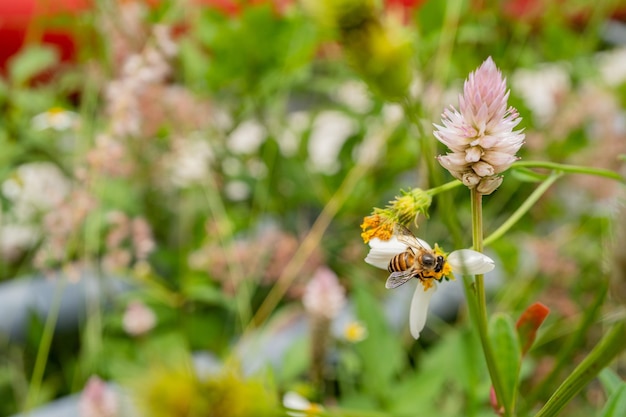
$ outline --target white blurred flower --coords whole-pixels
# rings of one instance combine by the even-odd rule
[[[44,112],[34,116],[31,122],[34,129],[37,130],[43,130],[52,129],[58,131],[63,131],[68,130],[77,126],[79,122],[79,116],[76,112],[69,111],[59,107],[53,107]]]
[[[598,54],[598,67],[605,82],[611,87],[615,87],[626,82],[626,46]]]
[[[171,180],[174,185],[181,187],[188,187],[197,184],[203,183],[210,176],[210,165],[214,158],[214,155],[207,141],[197,137],[191,137],[173,141],[173,151],[166,162],[171,174]]]
[[[128,304],[122,319],[122,325],[125,332],[132,336],[139,336],[148,332],[154,328],[156,324],[156,315],[151,309],[142,302],[135,299]]]
[[[310,118],[309,113],[302,111],[295,111],[297,112],[292,112],[287,115],[287,124],[278,137],[277,140],[281,154],[286,157],[294,156],[297,152],[300,145],[301,139],[309,124]]]
[[[516,71],[512,77],[512,84],[513,88],[523,99],[527,107],[532,111],[535,118],[540,124],[544,124],[550,121],[554,116],[560,104],[561,99],[568,93],[571,87],[570,76],[566,68],[563,64],[545,64],[535,70],[527,69],[521,69]]]
[[[80,397],[78,405],[80,417],[118,417],[118,398],[116,394],[106,383],[96,376],[92,376],[87,383]]]
[[[157,45],[166,57],[170,58],[176,55],[178,51],[178,47],[177,43],[173,40],[172,33],[172,27],[167,25],[161,24],[155,24],[152,28],[152,33]]]
[[[324,267],[320,267],[316,271],[311,279],[305,288],[302,300],[306,311],[312,315],[324,317],[328,319],[332,319],[336,317],[345,304],[345,289],[339,284],[339,280],[334,272],[328,268]]]
[[[266,139],[267,133],[265,127],[255,120],[247,120],[238,125],[230,134],[227,140],[227,147],[233,154],[249,155],[257,152],[260,147]]]
[[[70,183],[63,173],[55,164],[48,162],[31,162],[19,166],[11,177],[4,181],[2,185],[2,194],[13,203],[12,210],[19,220],[30,220],[34,215],[48,211],[59,205],[66,197],[70,190]]]
[[[313,403],[311,402],[301,395],[293,391],[289,391],[284,394],[283,399],[283,406],[291,410],[298,410],[303,412],[292,411],[288,411],[287,415],[294,417],[313,417],[324,409],[320,404]]]
[[[338,171],[340,167],[338,158],[341,150],[347,139],[356,132],[357,127],[352,119],[343,113],[336,111],[323,111],[314,120],[308,144],[309,159],[313,170],[330,175]]]
[[[410,331],[414,338],[418,339],[425,325],[430,300],[437,288],[436,282],[440,282],[444,277],[451,276],[454,272],[465,275],[484,274],[494,269],[495,265],[493,260],[484,254],[468,249],[463,249],[451,252],[445,259],[445,265],[437,278],[421,279],[415,290],[410,308],[409,319]],[[377,238],[372,238],[369,242],[370,250],[364,261],[378,268],[387,269],[390,261],[395,256],[407,250],[407,245],[399,241],[395,235],[386,242]],[[421,245],[428,250],[432,250],[428,243],[418,239]],[[445,257],[446,256],[435,247],[435,252]]]
[[[232,180],[227,182],[224,188],[224,191],[227,198],[232,201],[243,201],[250,197],[251,191],[250,186],[246,182],[239,180]]]
[[[2,224],[0,228],[0,254],[4,260],[12,261],[18,259],[20,255],[33,246],[37,241],[39,235],[33,226],[18,224]]]
[[[334,92],[333,97],[339,102],[346,105],[351,110],[358,113],[366,113],[373,107],[373,103],[369,93],[369,91],[365,83],[353,80],[344,83],[336,90]]]

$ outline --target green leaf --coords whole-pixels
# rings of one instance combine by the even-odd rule
[[[194,280],[185,284],[183,290],[184,296],[190,300],[202,302],[211,305],[221,305],[228,306],[229,304],[228,300],[223,291],[210,283],[197,280]]]
[[[557,415],[574,397],[583,388],[596,377],[600,370],[606,366],[620,353],[626,348],[626,322],[623,321],[618,323],[609,331],[589,354],[576,368],[556,390],[541,410],[537,413],[535,417],[544,417]]]
[[[37,46],[30,46],[24,49],[9,62],[9,79],[16,85],[22,85],[38,75],[54,66],[59,60],[58,52],[53,48],[39,45]]]
[[[357,287],[354,293],[357,317],[366,325],[368,332],[368,337],[354,346],[355,351],[360,355],[363,366],[362,380],[364,384],[364,390],[374,398],[390,400],[387,396],[393,395],[393,380],[405,365],[404,361],[405,353],[397,336],[393,334],[387,323],[379,302],[364,287]]]
[[[496,314],[491,317],[489,328],[489,333],[494,355],[498,369],[502,378],[504,392],[502,394],[504,398],[497,400],[508,410],[514,410],[518,385],[519,375],[521,364],[521,350],[518,335],[512,319],[509,315],[501,314]]]
[[[609,398],[607,402],[599,415],[601,417],[621,417],[626,415],[626,384],[622,383],[619,387]]]
[[[608,397],[614,394],[624,383],[620,376],[618,375],[612,370],[608,368],[604,368],[600,373],[598,377],[603,387],[606,392]]]

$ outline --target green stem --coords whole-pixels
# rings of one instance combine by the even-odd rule
[[[565,173],[573,173],[593,175],[604,177],[622,182],[624,182],[624,178],[616,172],[608,170],[597,168],[556,163],[544,161],[518,161],[513,164],[511,168],[521,167],[530,168],[541,168],[550,169],[556,171],[561,171]]]
[[[507,405],[504,396],[504,387],[501,376],[498,370],[488,335],[487,312],[486,299],[483,274],[479,274],[475,276],[475,286],[476,312],[477,316],[476,321],[483,350],[488,369],[496,395],[500,404],[505,406],[504,411],[504,417],[512,416],[512,411],[506,408]],[[472,235],[473,243],[473,249],[479,252],[483,252],[483,232],[482,209],[482,195],[475,188],[471,190]]]
[[[592,380],[605,367],[621,352],[626,348],[626,323],[623,321],[614,326],[603,338],[600,342],[566,379],[557,389],[544,406],[534,417],[545,417],[557,415],[574,396]]]
[[[425,192],[431,196],[434,196],[440,193],[448,191],[462,185],[462,182],[458,180],[454,180],[440,186],[429,189]]]
[[[501,237],[519,221],[534,205],[556,180],[563,175],[561,172],[553,172],[547,180],[543,182],[509,218],[496,230],[490,235],[484,239],[483,243],[486,247]]]
[[[24,413],[28,414],[38,399],[45,369],[47,363],[49,352],[60,310],[63,292],[65,288],[66,281],[66,277],[59,277],[57,283],[52,304],[49,311],[39,345],[34,367],[24,407]]]

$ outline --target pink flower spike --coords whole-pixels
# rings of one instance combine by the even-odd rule
[[[470,188],[476,188],[481,194],[490,194],[502,183],[502,177],[498,175],[508,169],[518,158],[515,154],[523,144],[525,136],[521,130],[512,130],[520,123],[521,119],[516,109],[507,106],[509,92],[506,87],[506,81],[490,56],[476,71],[470,74],[464,85],[463,94],[459,98],[459,111],[452,107],[444,109],[441,125],[435,124],[434,136],[452,152],[438,157],[439,163],[454,176]]]

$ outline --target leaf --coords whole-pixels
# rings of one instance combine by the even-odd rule
[[[626,322],[619,322],[607,333],[588,355],[574,370],[557,389],[539,412],[534,417],[540,417],[555,416],[571,401],[578,392],[594,379],[601,369],[608,365],[614,358],[626,348]]]
[[[601,417],[621,417],[626,415],[626,384],[622,383],[619,387],[609,398],[607,402],[599,415]]]
[[[514,410],[522,355],[518,335],[512,320],[510,316],[503,314],[495,314],[490,321],[489,326],[489,333],[493,350],[495,361],[502,378],[503,388],[503,398],[497,400],[508,410]]]
[[[38,75],[54,66],[59,60],[59,55],[55,48],[41,46],[29,46],[21,51],[21,52],[9,61],[9,78],[13,84],[22,85]]]
[[[392,382],[405,365],[404,361],[405,353],[397,336],[391,330],[380,307],[379,302],[364,287],[357,287],[354,293],[357,317],[365,324],[368,330],[368,337],[354,346],[355,351],[360,355],[363,366],[362,380],[364,384],[364,391],[376,398],[381,399],[393,394],[394,388]]]
[[[536,338],[537,331],[549,313],[550,309],[542,303],[537,302],[528,307],[522,314],[516,323],[516,327],[520,342],[521,342],[522,355],[525,355],[532,346]]]
[[[620,376],[618,375],[612,370],[608,368],[604,368],[600,373],[598,377],[603,387],[606,392],[608,397],[612,396],[624,383]]]

